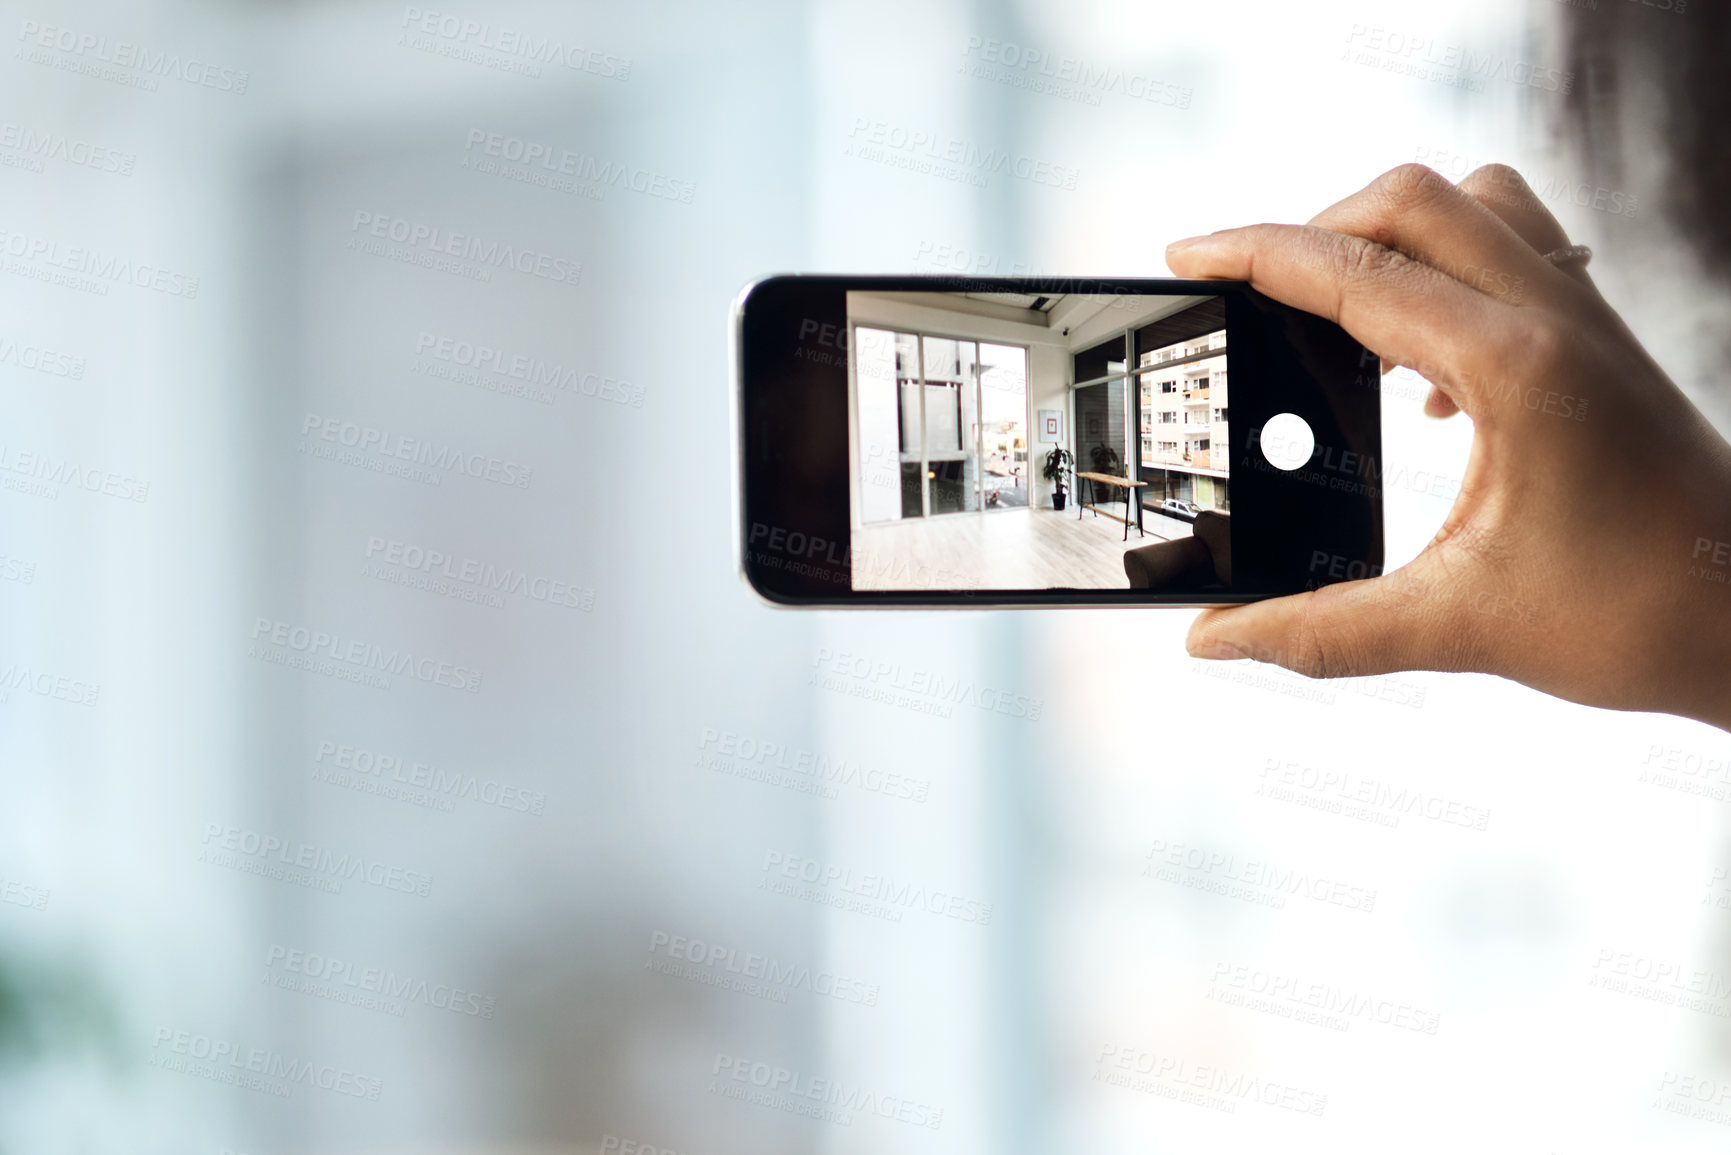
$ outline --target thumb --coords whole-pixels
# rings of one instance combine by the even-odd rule
[[[1328,586],[1309,592],[1240,606],[1206,610],[1192,624],[1186,643],[1190,656],[1207,659],[1251,659],[1272,663],[1313,678],[1351,677],[1413,669],[1460,669],[1464,630],[1447,626],[1435,602],[1425,596],[1427,584],[1409,568],[1400,574]]]

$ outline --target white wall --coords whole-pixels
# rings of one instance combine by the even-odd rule
[[[1034,418],[1042,409],[1056,409],[1063,413],[1063,447],[1073,450],[1073,434],[1068,392],[1070,377],[1070,351],[1066,348],[1047,344],[1031,348],[1029,375],[1029,391],[1031,414]],[[1031,504],[1037,508],[1050,506],[1054,485],[1043,477],[1046,453],[1054,446],[1040,441],[1038,426],[1031,425],[1030,457],[1031,461]]]

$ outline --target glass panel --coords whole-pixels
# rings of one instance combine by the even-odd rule
[[[926,337],[924,341],[924,371],[928,383],[942,381],[957,383],[963,380],[963,345],[971,349],[971,342],[962,342],[946,338]]]
[[[1113,373],[1123,372],[1126,368],[1124,339],[1120,335],[1074,355],[1074,381],[1081,382],[1092,380]]]
[[[918,339],[914,334],[898,333],[896,337],[896,371],[900,400],[900,449],[902,461],[919,461],[921,424],[919,388],[919,350]]]
[[[916,378],[919,373],[919,350],[917,336],[909,333],[897,333],[895,337],[896,341],[896,371],[899,378],[907,379]]]
[[[901,414],[900,426],[901,430],[900,447],[902,461],[918,461],[920,449],[921,408],[917,382],[902,380],[900,384]]]
[[[1163,458],[1158,427],[1171,399],[1171,394],[1163,390],[1161,375],[1153,373],[1142,373],[1137,376],[1138,390],[1137,425],[1140,439],[1139,462],[1143,472],[1158,468]]]
[[[952,460],[932,462],[929,473],[931,490],[931,511],[933,515],[948,513],[964,512],[972,508],[972,486],[967,480],[964,460],[957,458]]]
[[[905,518],[918,518],[923,516],[921,476],[921,467],[918,461],[901,463],[901,516]]]
[[[1128,443],[1124,408],[1126,381],[1122,378],[1077,390],[1078,469],[1127,477],[1125,453]]]
[[[979,355],[981,451],[985,508],[1020,508],[1028,506],[1029,452],[1027,418],[1027,354],[1023,348],[982,343],[978,348]]]
[[[1022,348],[861,327],[855,330],[857,395],[859,404],[862,520],[878,522],[930,514],[1028,506],[1027,353]]]
[[[858,412],[860,511],[864,523],[894,520],[903,516],[899,462],[900,422],[898,403],[896,342],[898,335],[889,331],[859,327],[854,332],[856,393]]]
[[[953,384],[928,384],[926,388],[926,444],[931,460],[959,457],[963,449],[961,433],[962,423],[962,388]]]
[[[925,363],[925,431],[929,481],[932,487],[930,509],[931,513],[972,511],[978,508],[977,416],[975,394],[976,346],[974,342],[931,337],[924,339]]]
[[[972,511],[980,509],[981,493],[981,479],[979,438],[980,432],[977,386],[972,382],[958,388],[960,425],[959,430],[963,494],[963,510]],[[971,359],[977,347],[970,342],[967,347]],[[970,363],[968,370],[971,377],[976,370]]]

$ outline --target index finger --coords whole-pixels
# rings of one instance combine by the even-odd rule
[[[1242,280],[1276,300],[1335,321],[1367,347],[1404,366],[1425,366],[1426,375],[1461,403],[1471,382],[1484,380],[1502,367],[1512,334],[1511,308],[1436,269],[1374,241],[1312,226],[1260,224],[1188,239],[1167,247],[1167,263],[1174,273],[1186,277]]]

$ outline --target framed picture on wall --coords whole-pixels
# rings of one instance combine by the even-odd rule
[[[1043,443],[1056,443],[1062,441],[1062,410],[1038,410],[1038,425],[1039,441]]]

